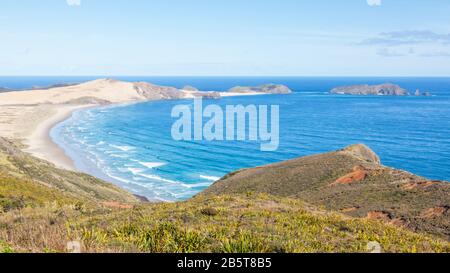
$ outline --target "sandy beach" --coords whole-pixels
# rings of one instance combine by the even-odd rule
[[[191,99],[195,97],[194,93],[186,90],[180,90],[170,87],[159,86],[146,83],[135,83],[106,79],[101,79],[80,84],[39,90],[33,90],[17,91],[0,93],[0,137],[4,137],[14,141],[25,151],[39,158],[50,162],[61,168],[69,170],[75,170],[74,163],[57,144],[53,142],[50,136],[50,130],[57,124],[70,117],[74,111],[91,107],[103,105],[130,103],[152,100],[171,99]],[[261,95],[266,94],[256,92],[242,93],[218,92],[220,97]],[[210,92],[194,92],[198,97]]]
[[[70,117],[72,115],[73,111],[91,107],[95,105],[83,106],[65,106],[55,107],[50,116],[38,123],[36,127],[26,139],[27,140],[23,143],[28,147],[23,150],[28,152],[39,158],[52,162],[57,166],[69,170],[76,170],[73,162],[58,145],[53,142],[50,136],[50,131],[54,126]]]
[[[51,129],[57,124],[70,117],[73,111],[90,107],[94,105],[39,105],[35,106],[23,105],[6,106],[0,105],[0,136],[8,138],[18,142],[24,151],[32,154],[37,157],[51,162],[57,166],[69,170],[76,170],[72,161],[57,144],[52,141],[49,134]]]
[[[146,100],[146,98],[135,89],[132,83],[109,80],[98,80],[77,85],[40,90],[19,91],[0,93],[0,136],[13,140],[21,146],[23,150],[37,157],[48,161],[61,168],[71,170],[75,170],[74,163],[57,144],[53,142],[49,134],[51,129],[57,124],[70,117],[74,111],[90,107],[98,106],[104,104],[127,103]]]

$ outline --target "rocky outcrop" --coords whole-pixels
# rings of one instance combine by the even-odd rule
[[[291,91],[287,86],[278,84],[266,84],[262,85],[253,87],[245,86],[239,86],[229,89],[228,92],[237,93],[250,93],[257,92],[271,94],[287,94],[292,93],[292,89]]]
[[[188,85],[186,87],[185,85],[182,89],[182,90],[189,91],[201,91],[195,87]]]
[[[422,92],[418,89],[414,94],[416,96],[431,96],[431,93],[429,92],[420,93]]]
[[[331,90],[332,95],[333,94],[356,95],[374,95],[395,96],[406,96],[410,94],[404,89],[397,85],[393,84],[385,83],[387,84],[375,85],[357,85],[338,87]]]
[[[186,86],[181,89],[173,88],[175,87],[160,86],[145,82],[139,82],[133,84],[138,94],[144,96],[148,100],[166,100],[175,99],[194,98],[217,99],[221,98],[220,92],[206,92],[200,91],[194,87],[190,86]],[[188,93],[184,92],[186,91],[191,91]]]
[[[356,144],[347,147],[340,152],[345,153],[358,158],[359,159],[368,162],[368,163],[381,164],[381,161],[377,154],[372,150],[370,148],[363,144]]]
[[[212,99],[219,99],[221,98],[221,94],[218,92],[197,92],[192,95],[197,98]]]
[[[138,94],[143,96],[148,100],[172,99],[179,99],[184,98],[185,94],[178,89],[173,87],[171,87],[161,86],[152,84],[145,82],[136,82],[138,83],[134,83],[134,87]]]
[[[412,174],[408,172],[394,169],[381,165],[379,157],[368,146],[357,144],[338,151],[299,158],[265,166],[237,171],[226,176],[209,187],[203,194],[209,195],[228,194],[247,192],[263,193],[278,196],[296,198],[307,203],[343,213],[353,217],[376,219],[417,231],[438,235],[450,241],[450,217],[448,217],[450,202],[450,183],[446,182],[429,180]]]

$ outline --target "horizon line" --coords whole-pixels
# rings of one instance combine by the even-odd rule
[[[87,77],[104,78],[127,77],[188,77],[192,78],[196,77],[200,78],[227,77],[236,77],[249,78],[266,77],[295,78],[450,78],[450,75],[29,75],[23,74],[25,75],[0,75],[0,78],[9,77]]]

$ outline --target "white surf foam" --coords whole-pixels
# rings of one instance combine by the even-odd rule
[[[166,163],[156,162],[139,162],[139,164],[140,164],[150,169],[151,169],[159,167],[166,165]]]
[[[111,157],[120,158],[126,158],[129,156],[124,155],[112,154],[110,154]]]
[[[130,184],[131,182],[128,180],[109,174],[111,173],[105,172],[108,176],[118,181],[122,182],[126,184]]]
[[[130,151],[135,149],[135,147],[127,146],[113,145],[111,144],[110,146],[117,149],[125,152]]]
[[[191,188],[192,186],[181,182],[167,179],[161,177],[156,175],[144,174],[141,173],[137,175],[139,175],[146,178],[159,181],[166,182],[172,184],[176,184],[182,186],[186,188]]]
[[[210,176],[204,175],[200,175],[200,178],[212,181],[214,181],[214,182],[219,180],[221,179],[220,177]]]
[[[137,175],[144,171],[143,169],[135,168],[128,168],[126,169],[134,175]]]

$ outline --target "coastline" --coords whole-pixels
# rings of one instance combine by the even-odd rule
[[[72,171],[85,172],[76,167],[76,161],[68,155],[64,148],[53,139],[51,135],[52,129],[72,117],[72,116],[75,111],[84,110],[97,107],[105,107],[104,105],[93,104],[89,105],[78,105],[74,106],[66,105],[56,105],[53,114],[36,125],[36,127],[29,135],[25,137],[24,144],[28,146],[22,150],[31,154],[36,157],[52,163],[57,167]],[[231,97],[244,96],[266,95],[267,94],[253,93],[248,94],[244,93],[235,93],[223,95],[221,94],[223,98]],[[135,101],[137,102],[117,103],[106,105],[106,107],[117,107],[138,103],[142,103],[147,101]],[[107,179],[103,175],[96,175],[100,178],[106,180],[115,180],[112,178]]]
[[[95,107],[95,105],[67,106],[61,105],[52,111],[55,113],[37,125],[34,131],[26,138],[24,142],[28,147],[23,150],[39,158],[50,162],[61,168],[72,171],[77,171],[74,161],[66,154],[63,148],[53,141],[50,132],[55,126],[71,117],[74,111]]]
[[[196,98],[217,99],[230,97],[268,95],[273,95],[272,90],[240,92],[192,91],[157,85],[144,82],[127,82],[110,79],[100,79],[74,85],[58,87],[47,89],[35,89],[0,93],[0,137],[14,142],[18,148],[34,157],[44,160],[52,164],[57,168],[80,173],[85,173],[119,186],[130,191],[124,184],[128,182],[98,170],[90,163],[83,160],[76,151],[67,146],[59,139],[57,126],[72,116],[75,111],[96,107],[110,107],[156,101],[191,100]],[[280,85],[274,85],[275,90]]]
[[[145,90],[138,89],[142,86],[137,83],[124,82],[108,79],[100,79],[80,84],[39,90],[15,91],[0,93],[0,136],[16,141],[24,152],[29,153],[34,156],[52,163],[56,166],[71,171],[81,171],[76,168],[76,163],[59,144],[52,139],[51,130],[60,123],[71,117],[74,111],[101,106],[117,106],[157,100],[190,99],[196,98],[191,92],[183,90],[177,96],[173,97],[171,88],[149,85],[145,85]],[[223,97],[266,95],[268,93],[257,92],[239,93],[217,92]],[[198,92],[200,96],[209,92]]]
[[[105,105],[92,104],[90,105],[77,105],[73,106],[67,105],[55,105],[51,115],[39,122],[31,133],[25,137],[24,144],[28,146],[22,150],[31,154],[36,157],[52,163],[56,166],[71,171],[86,172],[76,167],[76,160],[67,154],[65,148],[56,142],[51,135],[52,129],[72,117],[73,113],[80,110],[84,110],[97,107],[117,107],[147,102],[145,101],[135,101],[137,102],[116,103]],[[222,92],[220,94],[224,99],[230,97],[268,95],[256,92],[252,93],[232,93]],[[96,176],[104,180],[117,180],[111,177],[106,177],[102,174],[97,174]]]

